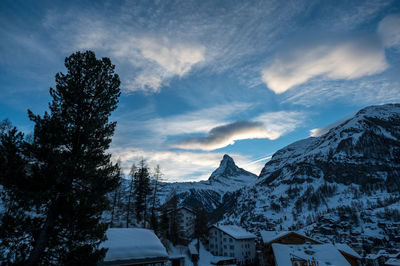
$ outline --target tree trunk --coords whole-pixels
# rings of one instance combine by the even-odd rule
[[[46,219],[46,221],[41,230],[39,236],[35,242],[34,247],[32,251],[29,256],[28,260],[25,265],[29,266],[33,266],[37,265],[44,250],[46,248],[49,237],[49,230],[53,228],[54,224],[54,220],[56,216],[55,212],[56,208],[56,204],[52,204],[49,209]]]

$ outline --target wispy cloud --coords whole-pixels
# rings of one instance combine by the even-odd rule
[[[229,145],[233,145],[235,141],[249,139],[268,139],[273,140],[290,131],[294,130],[298,124],[302,122],[299,118],[299,113],[295,112],[287,112],[283,111],[281,112],[266,113],[259,116],[253,121],[245,121],[247,120],[238,121],[215,127],[210,130],[206,136],[200,137],[189,137],[181,139],[174,147],[184,149],[196,150],[196,149],[209,151],[225,147]]]
[[[197,133],[205,133],[209,131],[213,128],[225,124],[233,117],[239,113],[249,110],[253,105],[248,103],[235,102],[228,104],[223,104],[188,112],[182,114],[164,117],[155,116],[151,114],[142,115],[141,112],[127,113],[116,118],[119,122],[116,133],[115,141],[115,145],[130,145],[138,147],[157,148],[164,146],[169,146],[166,143],[169,137]],[[136,120],[141,117],[144,120]],[[135,137],[131,138],[133,134]]]
[[[386,47],[396,47],[400,46],[400,14],[393,14],[386,16],[379,24],[378,30],[378,34],[381,36],[383,43]]]
[[[359,78],[363,76],[376,74],[385,70],[388,66],[385,56],[384,50],[381,46],[379,40],[372,37],[363,37],[350,39],[339,43],[333,41],[320,43],[317,42],[309,46],[298,49],[294,47],[285,56],[281,56],[275,59],[273,63],[262,71],[262,78],[268,87],[276,93],[282,93],[290,89],[295,86],[302,84],[313,78],[318,77],[329,80],[342,79],[350,80]]]
[[[164,36],[152,37],[141,35],[133,37],[131,32],[110,32],[105,28],[93,27],[97,30],[92,31],[88,34],[78,34],[80,37],[74,45],[79,49],[93,49],[109,53],[120,62],[127,64],[131,70],[136,69],[138,74],[131,72],[125,81],[124,87],[129,91],[134,91],[138,90],[154,92],[159,92],[161,87],[168,84],[169,80],[176,76],[181,77],[188,73],[195,65],[205,60],[205,48],[203,45],[194,43],[187,43],[180,41],[172,41],[168,38]],[[118,42],[112,41],[117,39]]]
[[[183,149],[215,150],[226,146],[234,144],[236,140],[251,139],[264,138],[275,139],[277,136],[276,132],[269,132],[264,128],[262,124],[258,122],[246,121],[239,121],[217,127],[213,128],[206,137],[191,137],[180,140],[178,144],[174,145],[175,147]]]

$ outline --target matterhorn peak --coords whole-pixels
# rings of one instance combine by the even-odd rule
[[[216,181],[222,178],[234,178],[240,176],[251,176],[255,175],[237,166],[234,161],[229,155],[225,154],[222,159],[219,166],[211,175],[209,179],[209,180],[214,181]]]

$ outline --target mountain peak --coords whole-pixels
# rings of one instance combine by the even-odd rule
[[[217,181],[222,178],[232,178],[240,176],[255,176],[255,175],[237,166],[234,161],[229,155],[225,154],[222,159],[219,166],[211,175],[209,179],[209,180],[213,181]]]

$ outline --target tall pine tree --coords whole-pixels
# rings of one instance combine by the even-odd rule
[[[116,109],[120,92],[118,75],[114,73],[114,66],[108,58],[97,59],[92,51],[74,53],[65,59],[66,74],[60,73],[56,74],[56,88],[49,89],[52,100],[49,105],[50,111],[40,116],[28,111],[29,117],[35,124],[32,142],[23,144],[24,156],[20,156],[24,160],[28,160],[14,185],[8,187],[9,195],[22,192],[26,195],[18,205],[29,206],[30,212],[23,213],[17,219],[21,226],[16,228],[15,236],[24,231],[25,242],[28,246],[20,260],[25,265],[49,264],[78,265],[84,264],[93,265],[105,255],[105,249],[99,249],[99,244],[105,240],[106,223],[101,222],[101,214],[110,206],[106,196],[118,186],[118,176],[116,166],[110,162],[111,155],[107,153],[116,124],[109,121],[109,115]],[[30,214],[37,226],[33,228],[31,222],[26,222]],[[6,173],[3,179],[12,179],[13,174]],[[7,227],[7,222],[3,222],[2,227]]]
[[[151,229],[153,229],[157,234],[159,227],[158,229],[159,223],[157,213],[157,203],[158,203],[157,199],[157,195],[159,182],[163,181],[162,180],[162,175],[161,170],[159,165],[157,165],[154,171],[154,174],[152,178],[153,182],[153,190],[151,212],[150,223]]]
[[[135,164],[133,163],[131,167],[129,175],[130,179],[128,190],[127,200],[126,213],[126,228],[128,228],[131,221],[131,215],[130,217],[131,209],[131,204],[133,196],[135,180],[137,173],[137,168]]]
[[[150,175],[148,166],[146,165],[146,161],[142,158],[139,163],[139,166],[135,175],[134,183],[136,202],[135,200],[136,217],[138,222],[143,222],[143,226],[146,226],[147,212],[147,206],[148,196],[151,192],[150,183]]]

